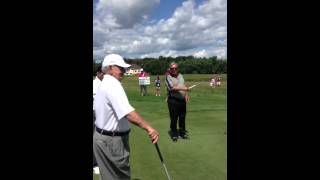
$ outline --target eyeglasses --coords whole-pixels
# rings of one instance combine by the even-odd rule
[[[177,70],[179,68],[170,68],[170,70]]]
[[[122,72],[125,72],[127,70],[125,68],[117,65],[113,65],[119,68]]]

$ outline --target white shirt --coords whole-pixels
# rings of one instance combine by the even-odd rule
[[[101,83],[101,80],[96,76],[94,80],[93,81],[93,98],[94,100],[97,90]],[[93,111],[94,109],[94,104],[93,106]]]
[[[96,119],[95,124],[98,128],[109,131],[114,131],[121,132],[126,131],[130,129],[129,122],[125,117],[127,114],[135,110],[129,103],[127,96],[121,84],[117,79],[112,76],[108,75],[104,75],[104,77],[97,91],[94,101]]]
[[[94,97],[96,93],[99,86],[100,86],[101,80],[96,76],[94,80],[93,81],[93,97]]]

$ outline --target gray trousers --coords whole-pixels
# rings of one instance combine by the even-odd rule
[[[95,131],[93,138],[93,147],[96,158],[100,171],[100,180],[130,180],[130,173],[129,156],[130,152],[129,141],[129,134],[124,136],[110,136],[102,135]]]

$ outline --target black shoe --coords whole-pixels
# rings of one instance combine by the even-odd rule
[[[188,135],[186,134],[183,134],[179,135],[182,139],[189,139]]]
[[[189,138],[188,135],[188,131],[184,130],[179,130],[179,137],[181,137],[183,139],[188,139]]]
[[[177,132],[178,131],[174,132],[170,130],[169,129],[168,133],[171,138],[174,137],[178,137],[179,133]]]
[[[172,141],[175,142],[177,142],[178,138],[179,137],[172,137]]]

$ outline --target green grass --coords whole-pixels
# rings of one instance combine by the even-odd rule
[[[141,97],[139,93],[138,77],[125,77],[122,83],[131,104],[143,118],[149,122],[152,126],[158,130],[160,134],[160,138],[158,142],[159,147],[172,180],[195,180],[199,179],[204,180],[227,180],[227,137],[226,133],[227,123],[227,86],[226,75],[222,75],[222,86],[213,89],[208,85],[212,75],[183,75],[188,86],[198,83],[201,83],[189,93],[191,99],[187,106],[186,127],[189,132],[190,139],[186,140],[179,139],[177,143],[173,143],[169,137],[168,133],[169,127],[169,117],[167,105],[165,101],[166,92],[164,82],[164,76],[160,76],[161,82],[161,96],[156,98],[155,94],[154,81],[156,76],[151,77],[151,84],[148,88],[148,96]],[[131,152],[130,159],[132,180],[160,180],[167,179],[162,165],[154,145],[150,141],[148,136],[144,130],[132,125],[130,136],[130,144]],[[94,174],[93,179],[98,180],[99,178]]]

